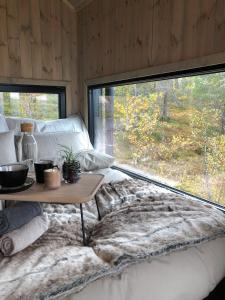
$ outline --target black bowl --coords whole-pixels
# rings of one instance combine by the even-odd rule
[[[22,186],[25,182],[27,177],[28,171],[28,166],[23,164],[8,164],[6,165],[0,165],[0,185],[3,187],[15,187]]]

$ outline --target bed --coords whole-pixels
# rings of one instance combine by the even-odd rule
[[[46,205],[45,210],[46,214],[51,215],[51,227],[49,232],[27,249],[10,258],[2,258],[0,262],[0,298],[12,300],[17,299],[51,299],[84,300],[92,299],[123,300],[149,299],[158,300],[166,299],[171,300],[181,299],[196,300],[204,299],[225,276],[225,238],[223,233],[207,241],[166,254],[141,260],[137,263],[128,264],[116,273],[107,272],[108,265],[101,258],[93,247],[82,247],[82,237],[77,235],[80,230],[80,221],[78,212],[76,207],[70,205],[62,206]],[[104,174],[106,186],[130,180],[130,177],[120,171],[108,168],[91,171]],[[96,212],[92,211],[93,207],[87,207],[84,213],[87,223],[87,231],[98,222]],[[74,283],[75,277],[77,282],[82,281],[82,275],[89,270],[89,275],[95,270],[95,277],[80,283],[79,288],[75,288]],[[149,186],[153,195],[172,193],[164,189],[153,185]],[[76,270],[69,270],[67,266],[76,264]],[[74,232],[71,228],[71,224],[76,227]],[[101,270],[106,271],[103,277]],[[42,282],[46,289],[42,289]]]
[[[225,238],[219,238],[205,244],[193,247],[186,250],[172,253],[163,257],[157,258],[150,262],[145,262],[132,266],[124,271],[121,275],[113,278],[106,278],[92,283],[78,294],[72,295],[65,298],[67,300],[85,300],[89,299],[126,300],[124,299],[134,300],[138,299],[147,300],[151,299],[158,300],[166,299],[169,300],[178,300],[183,299],[192,300],[203,299],[212,291],[225,275],[225,257],[224,253],[225,247]],[[125,174],[117,170],[109,169],[98,170],[98,172],[105,175],[105,182],[118,181],[130,177]],[[155,186],[155,192],[164,190]]]

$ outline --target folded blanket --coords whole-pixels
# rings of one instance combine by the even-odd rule
[[[4,256],[9,256],[14,254],[24,249],[30,245],[40,237],[43,233],[47,231],[48,227],[48,222],[46,217],[44,216],[38,216],[34,218],[30,222],[18,229],[10,232],[4,235],[0,238],[0,249]]]
[[[42,208],[39,202],[20,202],[16,204],[14,205],[16,206],[5,208],[4,210],[0,211],[0,235],[2,235],[9,232],[19,228],[27,223],[33,219],[33,218],[42,214]]]

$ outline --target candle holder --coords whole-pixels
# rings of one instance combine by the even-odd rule
[[[54,168],[45,170],[44,173],[44,184],[45,188],[50,189],[56,189],[60,187],[61,185],[61,177],[60,170],[56,167]]]

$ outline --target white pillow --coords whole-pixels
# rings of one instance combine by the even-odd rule
[[[74,153],[80,152],[81,150],[85,150],[89,149],[89,145],[83,135],[83,133],[73,132],[55,132],[53,133],[35,133],[34,136],[37,142],[38,152],[38,159],[50,159],[54,160],[59,157],[59,150],[61,149],[60,145],[63,145],[72,148]]]
[[[83,133],[83,137],[85,138],[88,145],[88,149],[93,149],[93,146],[91,145],[87,129],[81,117],[77,115],[75,115],[65,119],[60,119],[48,121],[36,120],[27,118],[7,117],[6,118],[7,123],[10,130],[14,130],[16,133],[20,132],[20,124],[26,122],[32,123],[34,126],[34,132],[40,132],[44,133],[55,132],[81,132]]]
[[[83,130],[83,122],[79,116],[73,116],[75,117],[71,117],[63,119],[59,119],[47,121],[45,121],[45,125],[41,128],[41,132],[61,132],[65,131],[70,132],[82,132]]]
[[[13,163],[17,162],[16,155],[14,139],[14,132],[12,131],[7,131],[9,132],[0,133],[0,164],[4,164]]]
[[[81,152],[77,154],[77,160],[80,162],[81,168],[84,171],[90,171],[98,169],[102,169],[106,168],[111,167],[114,161],[114,157],[111,156],[94,150],[90,150],[88,151],[81,151]]]
[[[40,132],[45,125],[45,122],[40,120],[36,120],[29,118],[10,117],[9,117],[6,117],[6,120],[9,130],[14,130],[15,133],[17,133],[21,131],[20,128],[20,124],[23,123],[32,123],[33,125],[33,131],[36,132]]]
[[[5,118],[1,113],[0,116],[0,132],[5,132],[9,131],[9,129]]]
[[[93,149],[93,147],[90,142],[89,135],[85,125],[81,117],[77,115],[75,115],[65,119],[60,119],[48,121],[46,121],[44,126],[41,127],[40,132],[82,132],[83,134],[83,136],[88,144],[88,149]]]

